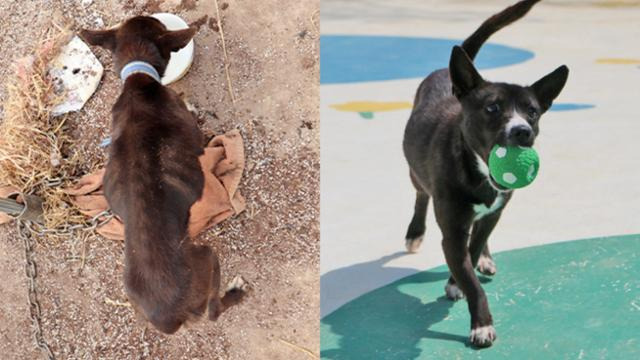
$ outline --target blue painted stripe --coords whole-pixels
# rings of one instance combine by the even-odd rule
[[[551,108],[548,110],[553,111],[564,111],[579,110],[590,109],[595,107],[595,105],[590,104],[568,103],[556,103],[558,104],[553,104]]]
[[[321,84],[333,84],[413,78],[419,78],[427,76],[430,72],[448,66],[452,46],[460,44],[462,40],[418,37],[376,36],[324,35],[320,39],[321,58]],[[517,64],[528,60],[534,57],[534,53],[527,50],[496,44],[486,44],[480,52],[475,62],[478,69],[486,69]]]

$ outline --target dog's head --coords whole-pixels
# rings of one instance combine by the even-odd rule
[[[486,160],[490,151],[495,144],[502,145],[532,147],[539,130],[539,119],[551,106],[553,101],[560,93],[566,82],[569,70],[565,65],[559,67],[530,86],[523,86],[485,81],[476,70],[471,60],[460,46],[455,46],[452,52],[449,68],[453,92],[461,104],[463,116],[462,130],[465,139],[476,153]]]
[[[175,52],[186,46],[197,30],[192,27],[182,30],[170,31],[158,20],[152,17],[140,16],[131,18],[116,28],[104,30],[82,30],[79,35],[87,42],[92,45],[100,46],[109,50],[114,54],[116,71],[119,73],[123,66],[132,61],[144,61],[153,65],[162,77],[169,61],[171,52]]]

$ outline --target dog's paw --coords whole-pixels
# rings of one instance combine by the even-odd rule
[[[198,111],[196,107],[190,100],[185,93],[180,93],[179,96],[183,102],[188,111],[195,115],[197,115]]]
[[[497,272],[497,268],[495,263],[492,258],[488,257],[482,254],[478,260],[477,267],[476,267],[479,272],[485,275],[491,276],[496,274],[495,273]]]
[[[421,235],[421,236],[414,238],[409,239],[409,238],[405,240],[405,244],[406,248],[409,253],[417,253],[423,241],[424,235]]]
[[[484,326],[475,328],[471,330],[470,337],[470,341],[474,346],[481,347],[487,347],[491,346],[497,337],[495,329],[492,325],[487,325],[489,326]]]
[[[226,291],[228,292],[233,290],[246,292],[248,290],[249,286],[248,282],[242,277],[242,276],[238,275],[233,278],[231,282],[228,283]]]
[[[455,301],[460,300],[460,299],[464,298],[464,294],[459,288],[456,284],[448,283],[445,287],[445,292],[448,299]]]

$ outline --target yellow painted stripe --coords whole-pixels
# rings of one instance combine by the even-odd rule
[[[596,62],[602,64],[640,64],[640,59],[626,58],[600,58],[602,59],[597,59]]]
[[[599,1],[595,3],[596,6],[605,7],[627,7],[640,6],[640,1],[636,0],[608,0],[606,1]]]
[[[387,102],[365,101],[355,101],[353,102],[346,102],[346,103],[330,105],[330,107],[340,111],[359,112],[377,112],[398,110],[405,109],[412,109],[412,103],[408,102]]]

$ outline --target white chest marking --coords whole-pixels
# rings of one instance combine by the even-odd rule
[[[491,214],[497,210],[501,208],[504,203],[504,197],[502,193],[499,193],[489,208],[484,204],[474,204],[473,207],[475,214],[474,221],[478,221],[485,216]]]
[[[474,152],[474,154],[476,158],[478,171],[484,176],[491,187],[499,193],[509,192],[511,190],[505,190],[497,188],[493,183],[490,177],[490,175],[488,166],[481,156]]]
[[[483,175],[488,178],[489,176],[489,169],[487,165],[480,155],[478,155],[475,151],[474,153],[476,158],[478,171]]]

